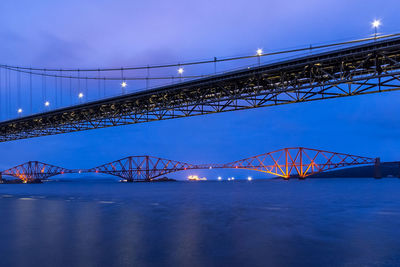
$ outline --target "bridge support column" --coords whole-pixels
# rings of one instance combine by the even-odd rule
[[[382,178],[380,164],[380,159],[379,157],[375,159],[375,163],[374,176],[375,179],[379,179]]]
[[[399,167],[398,172],[398,178],[400,178],[400,162],[398,162],[398,169]]]
[[[0,171],[0,182],[1,184],[3,179],[2,178],[2,173]]]

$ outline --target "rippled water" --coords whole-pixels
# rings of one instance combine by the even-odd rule
[[[244,182],[186,182],[125,184],[107,181],[99,182],[65,182],[25,185],[0,185],[0,266],[317,266],[400,266],[400,179],[311,179],[304,181],[293,180],[289,181],[275,180]]]

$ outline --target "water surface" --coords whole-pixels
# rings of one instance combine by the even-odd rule
[[[25,185],[0,185],[0,266],[254,266],[400,266],[400,179],[310,179],[303,181],[268,180],[264,181],[142,183],[130,184],[107,181],[75,182],[59,182]]]

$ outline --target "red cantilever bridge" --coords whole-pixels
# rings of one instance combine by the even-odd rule
[[[292,177],[304,178],[311,175],[333,169],[358,165],[375,164],[378,159],[358,156],[353,155],[299,147],[293,148],[286,148],[232,162],[224,164],[194,164],[148,156],[134,156],[128,157],[86,170],[68,169],[36,161],[32,161],[13,167],[0,173],[4,176],[12,176],[28,182],[37,179],[44,180],[56,175],[68,173],[102,173],[117,176],[128,181],[151,181],[156,178],[174,172],[195,169],[226,169],[224,168],[252,170],[271,174],[288,179]]]

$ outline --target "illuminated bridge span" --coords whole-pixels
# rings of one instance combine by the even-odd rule
[[[129,157],[105,164],[91,169],[83,170],[70,170],[37,162],[29,162],[1,172],[4,175],[16,177],[25,181],[29,181],[35,179],[46,179],[57,174],[82,172],[89,173],[102,173],[117,176],[128,181],[151,181],[157,178],[174,172],[197,169],[235,169],[250,170],[262,172],[285,178],[295,177],[304,178],[311,175],[329,170],[357,165],[376,164],[380,160],[372,158],[363,157],[347,154],[331,152],[320,150],[298,147],[294,148],[286,148],[225,164],[203,164],[199,165],[148,156],[135,156]]]
[[[290,60],[248,68],[160,87],[153,89],[85,103],[78,105],[54,110],[10,120],[0,123],[0,142],[49,135],[161,120],[262,107],[375,93],[392,91],[400,89],[400,37],[373,41],[361,45],[357,45],[323,53],[300,57]],[[287,173],[286,169],[281,171],[278,166],[279,172]],[[6,67],[14,71],[21,69]]]
[[[25,163],[6,170],[1,173],[3,175],[12,176],[18,178],[22,180],[27,181],[38,179],[42,180],[47,179],[53,176],[66,173],[72,173],[75,171],[70,170],[60,167],[36,161],[31,161],[26,163]]]

